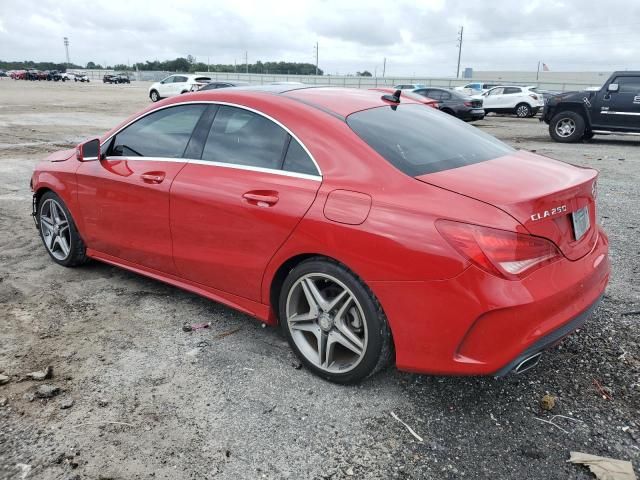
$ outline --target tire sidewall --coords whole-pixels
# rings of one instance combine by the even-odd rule
[[[291,347],[307,369],[324,379],[341,384],[350,384],[359,382],[375,372],[381,356],[384,352],[383,348],[389,334],[385,319],[371,293],[356,276],[340,264],[320,259],[311,259],[300,264],[290,271],[282,286],[278,306],[280,326]],[[312,273],[322,273],[330,275],[336,278],[346,285],[356,297],[364,313],[368,336],[365,355],[355,368],[345,373],[329,373],[317,367],[304,356],[296,345],[289,328],[286,313],[286,303],[290,290],[297,280],[303,276]]]
[[[38,224],[39,235],[47,252],[52,260],[58,264],[66,267],[75,265],[84,260],[85,252],[84,244],[79,234],[72,216],[65,203],[58,195],[50,191],[44,194],[40,199],[38,204],[36,217]],[[64,260],[57,259],[47,248],[40,222],[41,209],[47,199],[55,200],[63,210],[69,223],[70,235],[70,252]]]
[[[150,98],[152,102],[156,102],[160,100],[160,98],[158,93],[156,90],[152,90],[150,94]],[[154,93],[155,95],[155,100],[154,97]]]

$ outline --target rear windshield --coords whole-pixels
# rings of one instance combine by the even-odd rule
[[[512,148],[478,129],[452,116],[423,105],[410,104],[396,106],[380,107],[353,113],[347,117],[347,123],[356,134],[388,161],[407,175],[417,176],[460,167],[500,157],[515,152]]]

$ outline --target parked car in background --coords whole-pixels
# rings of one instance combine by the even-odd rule
[[[441,111],[452,115],[465,121],[474,121],[483,119],[485,115],[482,99],[470,97],[462,92],[441,88],[430,87],[426,88],[421,88],[413,90],[414,93],[435,100],[438,104]]]
[[[407,90],[401,92],[401,97],[408,98],[424,104],[432,108],[439,109],[439,103],[435,100],[419,94],[412,91],[405,91]],[[377,91],[393,95],[397,91],[392,88],[373,88],[369,90]]]
[[[75,75],[76,74],[67,72],[61,74],[61,80],[64,82],[68,81],[75,80]]]
[[[549,99],[553,97],[562,93],[563,92],[557,91],[552,91],[538,88],[538,87],[533,86],[528,88],[537,94],[541,94],[543,98],[545,105],[546,105]]]
[[[116,80],[116,75],[112,74],[105,74],[103,77],[103,83],[117,83]]]
[[[88,75],[84,74],[76,74],[74,80],[77,82],[90,82]]]
[[[62,78],[62,74],[57,70],[50,70],[47,76],[47,80],[50,81],[60,81]]]
[[[155,102],[161,99],[178,95],[189,92],[202,87],[211,81],[211,77],[191,74],[175,74],[167,77],[160,82],[156,82],[149,87],[149,96],[152,101]]]
[[[480,95],[490,89],[495,87],[499,85],[494,83],[486,83],[477,82],[473,83],[470,83],[466,85],[462,86],[455,87],[455,90],[462,91],[470,95]]]
[[[412,90],[417,89],[426,88],[426,85],[422,84],[399,84],[392,87],[395,90]]]
[[[123,83],[129,84],[131,83],[131,79],[128,73],[124,72],[120,72],[122,73],[117,73],[115,76],[116,80],[115,84],[116,83],[124,84]]]
[[[29,69],[31,70],[27,70],[25,77],[26,80],[29,80],[34,81],[39,79],[39,71],[34,69]]]
[[[556,141],[565,143],[578,141],[591,138],[597,134],[614,134],[640,135],[640,71],[618,71],[613,73],[601,88],[596,89],[590,88],[580,92],[567,92],[551,97],[545,107],[541,121],[548,123],[550,136]]]
[[[251,85],[247,82],[239,81],[212,81],[203,85],[199,88],[196,89],[199,91],[203,91],[217,89],[221,88],[238,87],[248,86]]]
[[[514,86],[499,86],[491,89],[483,94],[484,101],[483,105],[486,113],[494,112],[501,113],[514,114],[520,118],[534,117],[544,106],[544,101],[542,95],[534,91],[529,87]]]
[[[11,78],[15,80],[24,80],[26,77],[26,70],[15,70],[10,72],[10,78]]]
[[[602,297],[610,275],[607,235],[597,222],[595,188],[598,172],[514,149],[482,131],[400,95],[394,98],[367,90],[268,85],[260,89],[218,89],[170,99],[144,109],[101,137],[53,154],[36,166],[31,178],[33,216],[44,250],[57,265],[74,268],[91,258],[154,278],[225,304],[282,329],[290,345],[309,371],[339,384],[357,383],[395,361],[398,369],[441,375],[503,375],[533,368],[543,351],[584,325]],[[579,354],[568,359],[579,369]],[[92,269],[88,278],[108,271]],[[256,372],[263,367],[256,353]]]
[[[105,74],[103,77],[103,83],[120,84],[125,83],[130,84],[130,76],[126,73],[118,73],[116,74]]]
[[[8,77],[8,75],[4,70],[0,70],[0,77]]]

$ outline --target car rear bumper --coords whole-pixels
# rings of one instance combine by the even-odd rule
[[[479,120],[484,118],[485,116],[485,110],[481,108],[474,108],[463,112],[460,116],[461,119],[466,120]]]
[[[575,261],[563,259],[538,270],[520,281],[504,280],[471,266],[452,279],[427,282],[370,282],[372,289],[380,301],[389,321],[396,349],[396,363],[399,369],[422,373],[458,375],[501,375],[510,370],[525,358],[549,346],[574,330],[585,321],[602,295],[609,279],[608,240],[601,230],[598,240],[590,253]]]

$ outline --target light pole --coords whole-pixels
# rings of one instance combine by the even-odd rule
[[[66,52],[66,61],[67,67],[68,67],[70,63],[69,50],[69,41],[68,37],[64,37],[64,44]]]

